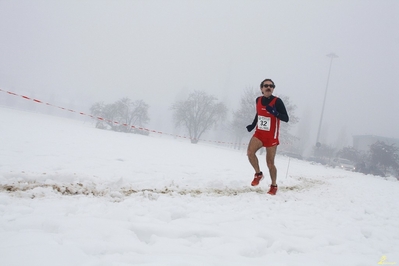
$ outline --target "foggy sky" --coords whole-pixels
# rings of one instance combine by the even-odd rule
[[[285,1],[181,0],[156,1],[152,0],[110,1],[93,0],[75,1],[70,0],[40,1],[0,0],[0,88],[41,97],[53,96],[76,99],[88,108],[96,101],[111,103],[126,96],[134,100],[142,99],[149,104],[153,129],[160,130],[162,116],[176,99],[181,99],[194,90],[203,90],[214,95],[232,108],[236,107],[245,88],[257,89],[264,78],[272,78],[276,84],[275,95],[286,95],[297,107],[297,115],[311,136],[311,141],[315,141],[330,62],[327,54],[334,52],[340,57],[333,60],[323,121],[323,137],[333,144],[343,131],[351,144],[351,135],[368,134],[399,138],[399,91],[399,0],[333,0]],[[254,117],[248,117],[249,124]],[[2,98],[11,96],[0,94]]]

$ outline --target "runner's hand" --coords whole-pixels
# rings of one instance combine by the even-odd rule
[[[273,106],[268,105],[267,104],[266,109],[268,112],[276,117],[280,116],[279,115],[279,112],[277,111],[275,106],[271,107]]]
[[[248,132],[251,132],[254,128],[254,127],[251,123],[251,125],[246,126]]]

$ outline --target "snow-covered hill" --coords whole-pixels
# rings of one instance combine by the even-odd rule
[[[270,183],[267,177],[257,189],[250,186],[253,174],[244,150],[239,151],[203,143],[195,145],[186,140],[158,134],[147,136],[119,133],[95,129],[92,123],[26,112],[0,107],[0,265],[174,265],[263,265],[332,265],[377,265],[385,257],[384,263],[399,263],[399,205],[397,199],[399,184],[397,180],[365,175],[321,166],[277,155],[279,193],[275,197],[265,193]],[[263,171],[267,172],[263,155],[260,159]]]

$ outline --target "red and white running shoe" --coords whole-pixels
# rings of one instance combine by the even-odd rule
[[[275,186],[271,185],[269,191],[267,193],[271,195],[276,195],[278,188],[278,187],[276,184]]]
[[[252,182],[251,181],[251,186],[256,186],[260,184],[258,183],[262,180],[263,180],[264,177],[262,172],[258,173],[257,172],[254,176],[254,178]]]

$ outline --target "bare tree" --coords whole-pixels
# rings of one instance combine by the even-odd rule
[[[113,111],[112,113],[110,109],[111,105],[109,104],[107,105],[103,102],[97,102],[91,106],[90,111],[91,115],[95,116],[95,119],[97,119],[96,126],[96,128],[105,129],[107,128],[107,124],[112,128],[113,127],[113,123],[109,124],[109,122],[107,123],[107,120],[113,121],[115,115]]]
[[[142,100],[133,101],[125,97],[115,103],[115,109],[117,113],[118,121],[122,123],[122,125],[119,125],[119,131],[126,132],[136,132],[132,127],[126,126],[127,125],[143,126],[149,121],[148,112],[148,105]]]
[[[142,100],[133,101],[126,97],[112,104],[105,104],[102,102],[94,104],[90,109],[92,115],[99,119],[96,124],[96,127],[103,129],[109,128],[115,131],[126,132],[143,133],[141,132],[136,132],[139,131],[131,126],[144,126],[149,120],[148,114],[148,110],[149,106]]]
[[[208,130],[226,117],[227,109],[225,105],[217,100],[214,96],[209,95],[202,91],[195,91],[189,95],[187,100],[178,101],[173,104],[171,109],[174,111],[173,117],[175,122],[175,126],[178,127],[183,126],[188,132],[192,143],[197,143],[204,132]]]
[[[240,100],[240,106],[238,110],[233,112],[233,117],[231,126],[233,133],[235,137],[235,144],[240,150],[242,140],[247,133],[246,126],[252,122],[254,117],[256,113],[255,99],[260,96],[259,90],[255,90],[252,88],[246,88]]]
[[[295,145],[299,138],[290,133],[291,130],[293,126],[299,122],[299,119],[295,112],[297,108],[297,106],[291,102],[291,100],[289,96],[282,95],[281,98],[283,101],[289,116],[289,122],[287,123],[281,123],[280,131],[280,135],[282,140],[282,146],[286,146],[289,150],[294,150],[296,145]]]

